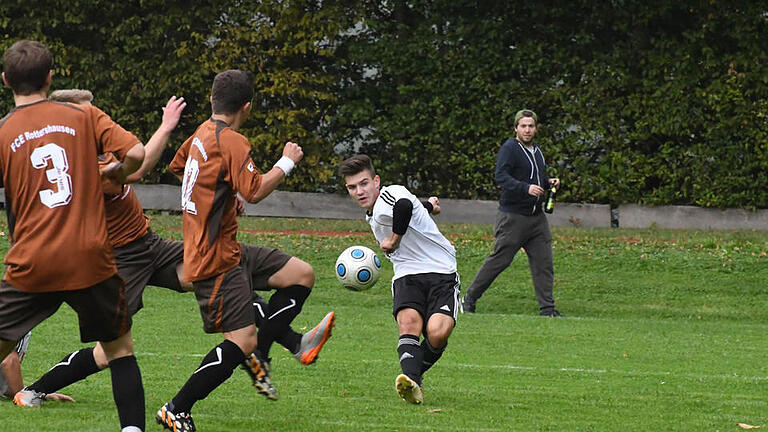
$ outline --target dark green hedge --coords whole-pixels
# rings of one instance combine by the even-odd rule
[[[307,191],[341,189],[334,169],[341,158],[359,150],[372,154],[385,183],[405,183],[418,193],[457,198],[497,198],[492,172],[499,144],[512,134],[511,116],[522,106],[536,110],[540,118],[539,141],[553,170],[563,181],[562,199],[571,202],[669,204],[689,204],[711,207],[768,208],[768,8],[761,2],[591,1],[506,2],[457,0],[407,1],[210,1],[190,2],[150,0],[53,2],[4,0],[0,12],[0,49],[20,38],[39,38],[51,46],[57,61],[54,88],[80,87],[94,90],[97,105],[146,140],[160,121],[160,107],[172,93],[187,98],[189,105],[171,145],[174,149],[209,113],[209,86],[214,73],[225,68],[246,68],[258,74],[254,114],[243,130],[254,145],[254,157],[263,169],[269,169],[285,139],[303,144],[308,160],[284,188]],[[163,166],[159,166],[148,181],[171,181]],[[12,105],[9,91],[0,103],[6,112]]]

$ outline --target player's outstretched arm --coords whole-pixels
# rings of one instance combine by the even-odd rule
[[[140,143],[138,143],[127,152],[123,161],[121,162],[114,162],[101,169],[101,175],[119,185],[126,183],[126,178],[140,167],[144,159],[144,146]]]
[[[126,183],[132,183],[138,181],[142,178],[154,168],[160,159],[172,132],[178,123],[182,112],[187,105],[183,97],[178,98],[171,96],[163,110],[163,118],[160,126],[144,147],[145,154],[143,162],[138,170],[126,177]]]
[[[282,156],[271,170],[261,176],[261,184],[254,194],[249,197],[245,197],[248,202],[253,203],[259,202],[270,194],[291,171],[296,163],[298,163],[303,157],[303,151],[300,146],[292,142],[287,142],[283,150]]]

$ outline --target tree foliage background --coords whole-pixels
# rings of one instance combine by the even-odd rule
[[[175,148],[210,114],[208,97],[215,72],[238,67],[256,73],[256,95],[253,114],[241,131],[252,140],[254,158],[263,170],[270,169],[286,139],[298,142],[305,148],[306,160],[282,188],[305,191],[331,191],[343,188],[335,172],[340,159],[361,150],[372,155],[385,183],[403,183],[419,194],[436,194],[443,197],[496,199],[498,192],[492,180],[496,153],[502,141],[513,135],[512,115],[523,106],[537,111],[541,123],[538,139],[554,175],[563,179],[562,199],[570,202],[666,204],[689,204],[711,207],[767,208],[768,198],[768,5],[759,1],[728,3],[715,0],[686,2],[613,0],[603,2],[551,0],[540,2],[445,0],[263,0],[233,0],[185,2],[176,0],[70,1],[3,0],[0,6],[0,49],[23,37],[41,40],[51,47],[57,65],[53,88],[90,88],[96,95],[95,103],[146,141],[162,119],[160,108],[171,94],[185,96],[189,105],[163,159],[169,162]],[[174,182],[162,162],[147,181]],[[14,106],[9,91],[0,103],[5,112]]]

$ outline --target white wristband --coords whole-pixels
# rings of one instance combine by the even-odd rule
[[[275,164],[274,166],[279,168],[284,172],[287,177],[294,168],[295,164],[293,160],[286,156],[282,156]]]

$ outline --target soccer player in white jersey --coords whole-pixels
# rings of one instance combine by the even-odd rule
[[[382,250],[393,264],[394,274],[392,282],[393,312],[399,328],[399,340],[397,350],[402,372],[396,379],[395,386],[398,393],[405,401],[415,404],[423,403],[422,376],[442,355],[455,325],[459,303],[458,297],[460,284],[457,269],[454,247],[440,232],[429,213],[437,214],[441,211],[437,196],[422,202],[403,186],[391,185],[380,189],[380,180],[368,156],[360,154],[344,160],[339,168],[339,172],[351,197],[367,210],[366,218]],[[426,335],[420,343],[420,334]]]

